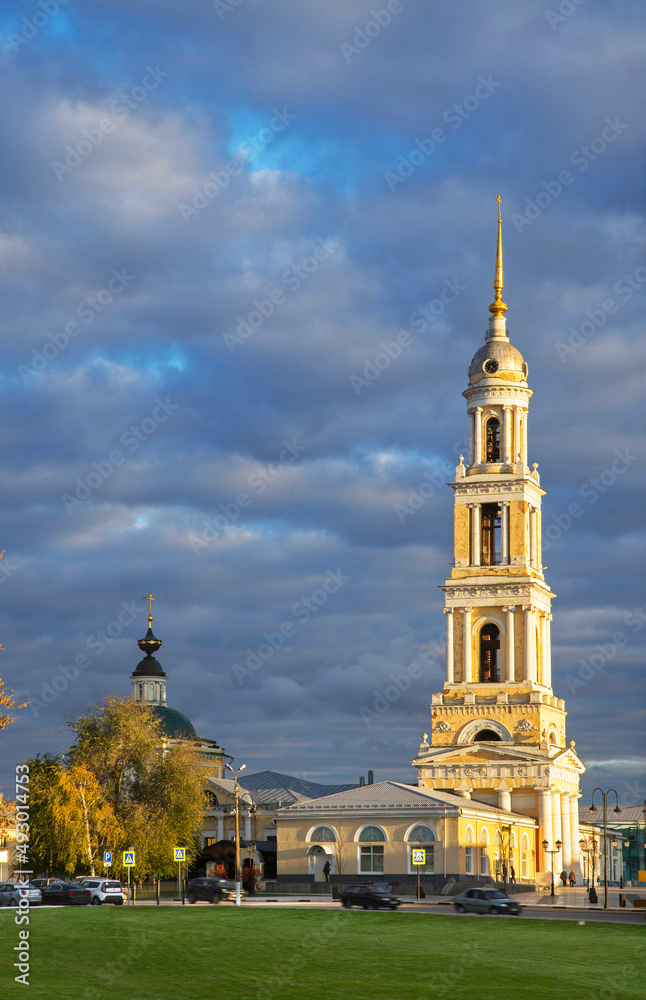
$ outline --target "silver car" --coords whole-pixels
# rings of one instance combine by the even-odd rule
[[[30,905],[39,904],[42,902],[42,895],[40,889],[28,883],[8,882],[0,884],[0,906],[17,906],[19,903],[19,899],[26,899]]]
[[[465,891],[455,897],[453,902],[456,912],[468,912],[498,914],[508,914],[519,915],[522,908],[517,900],[494,888],[474,888]]]

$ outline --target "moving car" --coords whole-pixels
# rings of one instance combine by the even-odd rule
[[[235,900],[236,896],[235,884],[226,879],[218,878],[201,877],[189,881],[187,888],[187,901],[192,904],[199,900],[205,900],[211,903],[216,904],[223,900]],[[241,891],[243,897],[245,893]]]
[[[456,912],[468,912],[498,914],[509,913],[515,915],[520,915],[522,907],[518,901],[499,890],[491,888],[474,888],[467,890],[456,896],[453,902]]]
[[[29,905],[39,904],[42,900],[41,892],[39,888],[29,883],[7,882],[0,884],[0,906],[18,906],[20,898],[27,899]]]
[[[401,900],[384,889],[375,885],[354,885],[344,889],[341,894],[341,900],[343,907],[361,906],[365,909],[389,908],[395,910],[401,904]]]
[[[90,890],[78,884],[69,883],[58,881],[52,881],[41,889],[42,903],[45,905],[88,905],[91,900],[91,894]]]
[[[86,877],[76,880],[81,886],[90,890],[91,894],[91,905],[100,905],[104,903],[111,903],[115,905],[123,905],[124,899],[124,892],[119,881],[96,877]]]

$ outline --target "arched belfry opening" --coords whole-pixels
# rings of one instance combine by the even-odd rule
[[[493,730],[489,729],[484,729],[477,732],[473,738],[473,742],[484,741],[501,741],[502,737],[498,733]]]
[[[479,654],[479,683],[496,683],[500,681],[500,630],[494,623],[488,622],[482,626],[480,633]]]
[[[486,450],[486,463],[498,463],[500,460],[500,423],[497,417],[490,417],[486,423],[486,434],[485,438]]]

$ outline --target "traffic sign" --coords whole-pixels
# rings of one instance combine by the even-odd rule
[[[105,851],[104,854],[104,866],[107,867],[112,865],[112,852],[110,851]]]
[[[174,860],[178,862],[185,861],[185,848],[179,848],[175,847],[174,850]]]
[[[123,865],[126,867],[130,867],[135,865],[135,852],[131,851],[123,851]]]
[[[425,856],[426,852],[425,849],[412,849],[412,864],[417,865],[425,865]]]

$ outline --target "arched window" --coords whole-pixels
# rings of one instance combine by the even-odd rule
[[[474,849],[475,838],[473,829],[471,826],[467,826],[464,836],[465,842],[465,872],[467,875],[471,875],[475,874],[474,869]]]
[[[410,830],[406,839],[410,842],[422,844],[436,841],[436,836],[433,830],[428,826],[422,824],[418,824]]]
[[[486,463],[498,463],[500,460],[500,424],[497,417],[490,417],[486,422],[485,442],[486,446]]]
[[[501,561],[501,504],[489,503],[481,506],[481,565],[499,565]]]
[[[486,741],[501,741],[501,737],[498,733],[491,729],[483,729],[478,731],[473,738],[473,742]]]
[[[317,826],[308,838],[309,842],[318,843],[336,842],[337,838],[335,833],[329,826]]]
[[[525,879],[529,879],[529,840],[527,834],[523,834],[522,840],[521,861],[521,877]]]
[[[208,790],[205,793],[207,808],[212,808],[218,804],[218,800],[216,795],[212,791]]]
[[[148,686],[148,700],[154,700],[154,687],[153,683],[149,683]]]
[[[361,845],[359,851],[359,873],[372,874],[384,874],[384,851],[383,842],[387,839],[383,830],[376,826],[370,825],[363,828],[359,835],[358,840]]]
[[[486,829],[483,829],[481,834],[480,843],[480,874],[487,876],[489,875],[489,856],[488,851],[489,837]]]
[[[483,683],[497,683],[500,679],[499,659],[500,641],[500,632],[498,626],[488,621],[481,627],[480,636],[479,681]]]
[[[143,700],[143,684],[139,682],[138,686],[138,690],[139,700]]]

